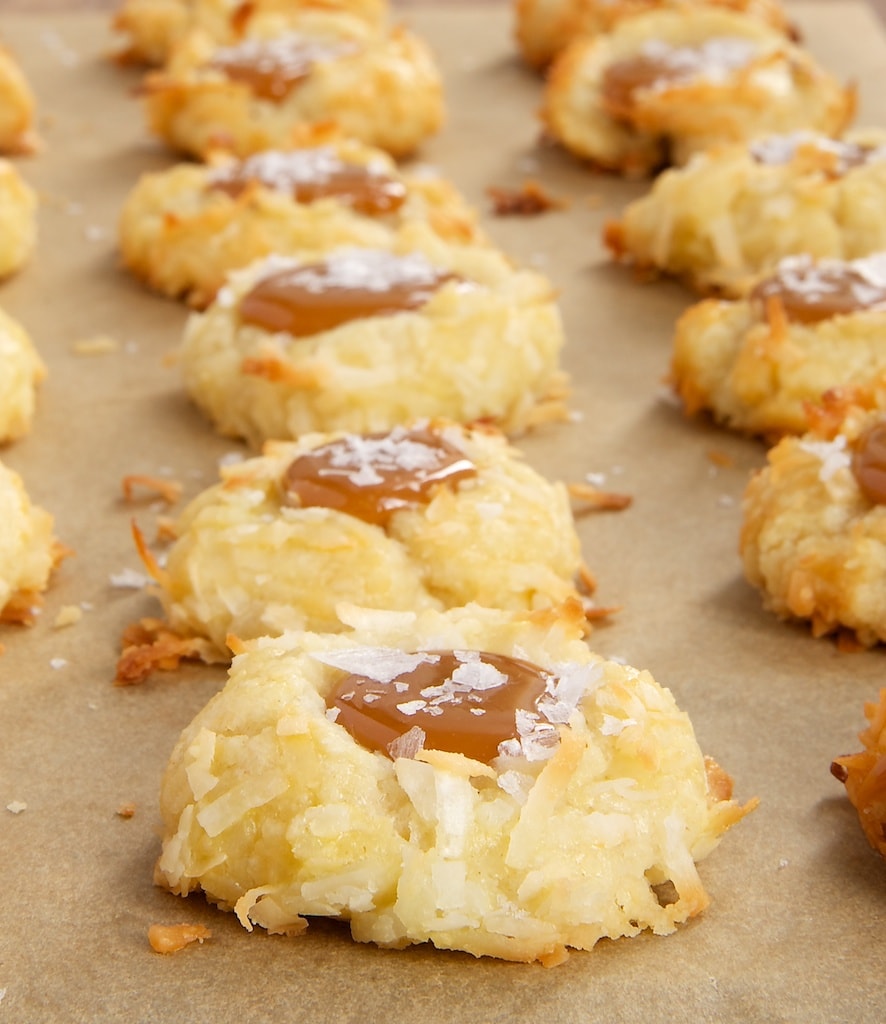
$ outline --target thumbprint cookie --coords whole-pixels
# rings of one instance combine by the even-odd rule
[[[28,334],[20,324],[0,309],[0,443],[5,443],[23,436],[30,428],[35,409],[37,387],[46,374],[45,366]]]
[[[545,89],[542,117],[550,135],[570,151],[600,167],[630,176],[648,175],[667,164],[684,165],[692,155],[718,144],[745,142],[763,133],[784,133],[806,128],[834,135],[845,129],[854,113],[854,93],[817,64],[813,56],[758,19],[701,6],[684,11],[664,10],[622,20],[609,35],[574,41],[553,64]]]
[[[225,656],[230,635],[242,640],[298,629],[333,631],[340,626],[336,609],[342,601],[389,609],[447,608],[471,603],[529,611],[579,599],[580,549],[565,486],[548,482],[529,466],[498,432],[436,421],[421,421],[381,434],[313,434],[294,442],[270,442],[262,456],[222,469],[220,481],[195,498],[170,529],[175,539],[161,567],[136,538],[158,587],[169,631],[182,638],[200,637],[213,643],[213,658]],[[160,648],[153,642],[125,652],[117,673],[121,681],[132,682]]]
[[[157,65],[164,64],[178,42],[192,30],[203,31],[220,44],[235,43],[252,24],[271,19],[287,19],[315,11],[333,10],[358,18],[371,25],[382,25],[388,12],[387,0],[247,0],[123,0],[113,18],[113,28],[127,39],[122,59]]]
[[[298,130],[305,126],[334,124],[345,134],[400,158],[410,155],[441,126],[444,110],[442,82],[432,54],[425,41],[401,26],[384,32],[361,26],[359,30],[332,14],[301,20],[284,32],[247,35],[233,44],[220,46],[200,32],[191,33],[176,49],[165,68],[146,76],[144,94],[149,128],[173,148],[204,159],[215,149],[226,149],[241,157],[267,149],[290,148],[297,143]]]
[[[706,299],[688,309],[677,322],[670,377],[688,413],[709,411],[717,421],[737,430],[774,438],[786,433],[803,433],[807,426],[806,405],[819,401],[825,391],[838,386],[870,383],[886,372],[886,348],[882,342],[886,326],[886,252],[855,260],[813,260],[802,255],[781,260],[774,272],[760,280],[745,300]]]
[[[616,24],[623,19],[652,11],[672,8],[682,10],[700,6],[722,8],[755,17],[788,35],[794,32],[784,9],[778,0],[514,0],[515,35],[522,54],[527,63],[534,68],[543,68],[576,38],[598,36],[612,31]]]
[[[725,145],[693,157],[685,167],[668,169],[655,180],[647,194],[627,205],[620,218],[607,224],[603,237],[615,258],[632,264],[640,271],[677,276],[699,292],[737,296],[745,294],[760,276],[772,271],[783,257],[803,253],[820,258],[853,259],[886,250],[886,133],[876,130],[854,131],[838,141],[820,133],[806,131],[761,137],[746,145]]]
[[[845,785],[848,798],[857,811],[862,829],[871,846],[886,858],[886,689],[881,689],[877,703],[873,701],[865,703],[864,712],[869,724],[858,736],[864,749],[857,753],[837,757],[831,764],[831,773]]]
[[[53,570],[67,552],[54,537],[54,520],[50,514],[32,502],[18,473],[0,462],[0,623],[31,624],[38,613]]]
[[[886,561],[886,396],[882,382],[877,387],[837,389],[825,395],[822,405],[810,410],[810,429],[802,435],[785,437],[769,451],[767,465],[752,477],[745,492],[740,547],[747,579],[762,592],[765,606],[781,618],[809,621],[814,635],[842,634],[867,647],[886,641],[886,593],[883,586]]]
[[[354,940],[397,949],[416,943],[516,961],[563,962],[570,948],[590,950],[601,938],[670,933],[709,904],[696,864],[753,805],[733,801],[729,776],[701,753],[688,718],[649,673],[601,659],[581,640],[581,610],[571,607],[528,615],[481,608],[400,612],[348,609],[347,630],[336,634],[302,632],[252,641],[233,661],[227,683],[185,730],[171,756],[161,787],[163,840],[154,880],[177,895],[197,891],[236,916],[244,927],[297,935],[317,916],[348,921]]]
[[[293,438],[312,431],[378,432],[420,417],[444,417],[462,422],[489,421],[511,434],[564,414],[565,378],[557,363],[564,339],[560,314],[549,280],[531,269],[516,269],[493,247],[445,244],[423,225],[411,225],[401,231],[393,249],[345,248],[304,260],[271,256],[231,275],[205,312],[190,315],[180,353],[186,391],[222,434],[244,438],[257,448],[264,440]]]
[[[437,175],[402,173],[386,153],[354,141],[331,137],[324,130],[307,133],[306,143],[290,151],[268,150],[243,159],[219,158],[210,165],[184,163],[164,171],[145,174],[134,187],[122,209],[119,233],[124,264],[149,286],[172,297],[183,297],[202,309],[213,297],[229,272],[270,254],[319,252],[348,244],[362,246],[388,246],[398,228],[413,220],[425,221],[438,235],[451,242],[477,242],[481,237],[475,214],[453,186]]]

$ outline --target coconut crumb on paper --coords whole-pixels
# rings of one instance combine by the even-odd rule
[[[195,942],[202,944],[204,940],[211,938],[211,930],[202,925],[184,923],[176,925],[152,925],[148,931],[148,940],[153,950],[158,953],[165,954],[177,952]]]
[[[18,815],[27,809],[27,803],[19,800],[14,800],[6,805],[6,809],[13,814]]]
[[[633,500],[631,496],[620,493],[607,491],[595,486],[591,481],[569,483],[567,488],[571,497],[581,503],[582,507],[577,510],[578,514],[595,511],[620,511],[630,506]]]
[[[116,352],[120,349],[119,341],[108,335],[97,335],[92,337],[76,341],[72,346],[73,352],[79,356],[87,356],[104,355]]]
[[[58,612],[52,624],[54,629],[59,629],[71,626],[77,623],[82,619],[83,613],[83,607],[76,605],[64,605]]]
[[[181,497],[183,486],[180,482],[148,474],[131,474],[124,477],[122,481],[122,488],[125,502],[131,503],[135,501],[137,490],[142,489],[148,492],[151,497],[158,496],[168,504],[175,504]]]
[[[496,186],[489,186],[486,191],[492,202],[492,213],[497,216],[534,216],[553,210],[559,210],[568,207],[568,201],[551,195],[536,179],[528,179],[518,188],[508,188]]]
[[[67,659],[60,657],[51,658],[49,663],[51,668],[55,670],[60,670],[68,665]]]

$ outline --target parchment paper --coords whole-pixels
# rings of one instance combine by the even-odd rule
[[[152,501],[124,504],[119,481],[128,473],[162,474],[183,482],[187,498],[215,480],[217,459],[237,446],[216,436],[185,399],[169,355],[177,345],[186,311],[141,289],[116,265],[116,213],[138,174],[172,160],[147,134],[133,90],[139,75],[107,62],[107,19],[98,15],[3,17],[0,32],[18,53],[40,97],[45,152],[19,165],[42,196],[40,251],[26,271],[0,287],[0,303],[28,327],[50,368],[33,432],[0,456],[22,474],[32,498],[55,514],[59,538],[77,552],[58,571],[40,621],[31,629],[1,629],[0,684],[0,1022],[249,1020],[431,1022],[563,1021],[878,1022],[883,1019],[886,948],[886,865],[868,847],[842,789],[827,771],[833,756],[856,749],[863,708],[886,678],[883,650],[849,655],[769,616],[742,577],[737,556],[739,499],[749,472],[764,461],[763,445],[684,418],[663,387],[674,318],[694,298],[673,283],[639,285],[626,269],[610,266],[598,240],[603,222],[644,187],[595,175],[572,159],[538,144],[539,81],[515,59],[509,10],[462,7],[410,11],[409,22],[433,42],[446,78],[451,119],[421,157],[445,171],[485,213],[485,190],[535,177],[572,205],[538,218],[487,219],[487,228],[511,256],[547,271],[561,290],[576,419],[520,441],[532,464],[551,477],[579,481],[592,472],[635,499],[631,509],[580,520],[585,557],[600,582],[599,600],[623,609],[591,638],[597,649],[651,670],[691,715],[702,747],[734,775],[738,798],[760,797],[760,809],[732,831],[701,869],[713,906],[674,936],[606,942],[551,971],[421,948],[393,952],[353,943],[342,925],[318,921],[298,940],[245,932],[234,918],[195,898],[184,901],[153,887],[159,777],[177,735],[225,677],[220,669],[190,667],[128,690],[111,685],[122,628],[158,608],[141,590],[119,586],[139,564],[129,532],[132,517],[152,536],[159,509]],[[794,6],[807,43],[832,70],[858,81],[862,124],[886,120],[886,41],[869,10],[850,0]],[[167,957],[152,953],[145,936],[151,923],[202,922],[213,930],[212,940]],[[104,355],[83,356],[76,344],[99,336],[113,338],[118,348]],[[83,607],[78,625],[52,628],[61,607]],[[129,801],[137,808],[129,820],[116,814]]]

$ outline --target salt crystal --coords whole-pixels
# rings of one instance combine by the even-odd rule
[[[116,588],[127,589],[141,589],[150,583],[150,577],[138,571],[129,568],[125,568],[118,572],[110,574],[109,579],[112,586]]]

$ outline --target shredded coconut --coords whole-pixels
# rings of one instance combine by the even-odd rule
[[[422,664],[434,664],[439,660],[438,656],[424,652],[413,654],[389,648],[360,647],[337,651],[315,652],[311,655],[319,662],[342,670],[350,674],[359,675],[380,683],[390,683],[398,676],[412,672]]]

